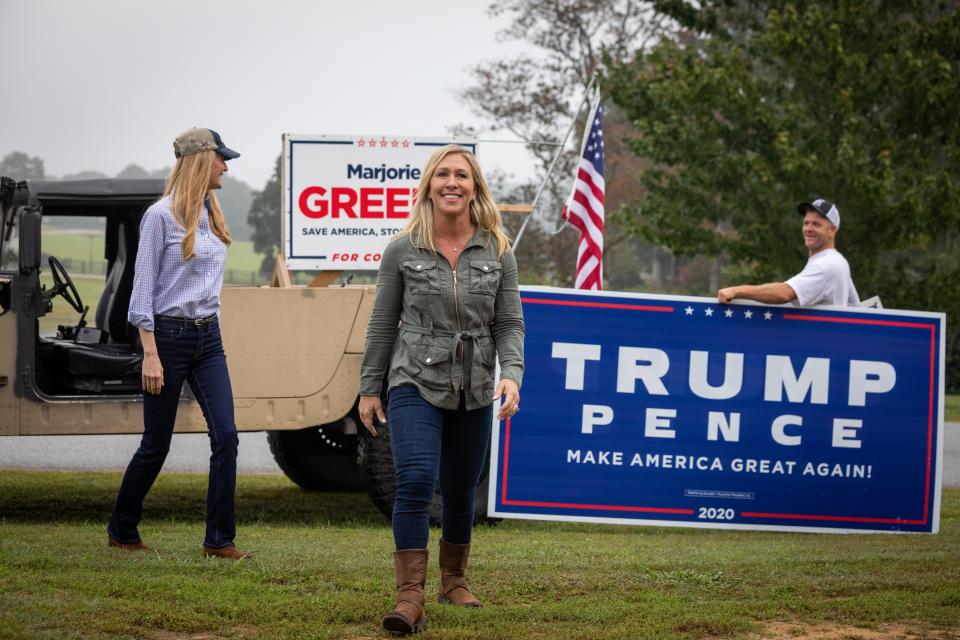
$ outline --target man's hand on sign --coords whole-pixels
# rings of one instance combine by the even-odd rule
[[[728,287],[719,290],[717,294],[718,301],[723,304],[729,303],[736,298],[736,287]]]

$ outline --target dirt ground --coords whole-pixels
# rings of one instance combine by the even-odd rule
[[[766,628],[757,636],[758,640],[794,640],[798,639],[821,640],[919,640],[923,639],[934,640],[951,640],[960,639],[960,626],[929,631],[922,624],[896,623],[879,625],[875,628],[864,628],[831,623],[811,624],[800,622],[778,622],[766,623]]]

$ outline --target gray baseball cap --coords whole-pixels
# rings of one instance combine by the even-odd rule
[[[203,128],[191,128],[177,136],[173,144],[176,158],[192,155],[201,151],[211,149],[216,151],[225,159],[229,160],[237,158],[241,155],[226,146],[217,132],[211,129]]]
[[[835,204],[825,199],[820,198],[809,202],[803,202],[798,205],[797,210],[800,215],[805,215],[807,211],[813,210],[819,213],[828,219],[835,227],[839,228],[840,224],[840,216],[839,211]]]

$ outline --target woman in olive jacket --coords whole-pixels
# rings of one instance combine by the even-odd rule
[[[376,300],[369,323],[361,375],[360,418],[375,437],[374,416],[388,425],[396,474],[396,497],[393,515],[397,596],[395,608],[382,619],[386,630],[405,634],[425,628],[424,594],[429,526],[427,507],[439,479],[443,499],[439,602],[471,607],[483,606],[469,590],[465,577],[474,513],[474,495],[486,457],[492,423],[493,402],[501,398],[498,421],[517,414],[523,369],[524,322],[520,303],[516,262],[499,213],[473,154],[457,145],[448,145],[434,152],[424,169],[409,224],[385,249],[378,277]],[[387,375],[389,421],[379,398]],[[495,380],[496,358],[500,363],[500,381]]]

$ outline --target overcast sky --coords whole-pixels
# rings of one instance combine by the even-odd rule
[[[114,175],[131,162],[150,170],[173,165],[172,140],[183,129],[196,125],[216,129],[228,145],[243,154],[229,166],[232,175],[260,190],[271,174],[283,133],[443,135],[451,124],[484,125],[457,96],[469,82],[466,69],[480,61],[514,55],[523,50],[520,43],[499,43],[495,35],[505,22],[487,17],[487,0],[452,3],[421,0],[275,0],[271,2],[247,0],[0,0],[0,62],[0,157],[17,150],[43,158],[47,175],[58,176],[91,169]],[[533,173],[521,145],[481,144],[478,152],[486,170],[498,167],[525,178]],[[558,123],[558,137],[564,133],[567,123]]]

